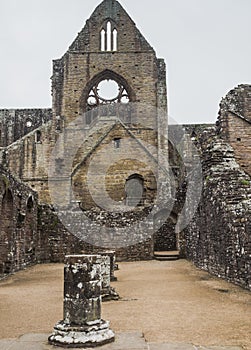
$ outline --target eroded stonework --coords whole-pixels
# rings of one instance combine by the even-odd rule
[[[192,260],[196,265],[219,277],[224,278],[251,290],[251,235],[250,226],[251,204],[251,181],[250,176],[243,171],[234,156],[234,151],[231,146],[218,138],[210,131],[197,139],[198,145],[201,150],[201,155],[203,170],[203,176],[204,184],[200,204],[196,214],[192,222],[185,231],[186,253],[187,258]]]
[[[77,255],[72,256],[66,256],[66,262],[64,272],[64,320],[59,322],[55,325],[53,334],[49,338],[49,343],[54,345],[68,348],[93,347],[100,346],[114,341],[114,333],[109,327],[109,322],[105,321],[101,319],[101,304],[102,282],[102,266],[104,262],[104,257],[97,255]]]
[[[245,171],[251,175],[251,85],[245,85],[243,84],[230,91],[220,103],[220,109],[217,124],[217,131],[220,137],[221,137],[233,147],[236,159],[243,169]]]
[[[182,257],[186,256],[202,268],[250,289],[250,221],[251,127],[251,85],[241,85],[230,91],[222,101],[216,127],[211,125],[185,125],[185,136],[180,127],[168,127],[167,112],[166,68],[164,60],[157,57],[155,52],[118,1],[104,0],[95,10],[63,57],[53,61],[52,92],[52,109],[0,110],[0,208],[1,212],[0,231],[0,277],[36,262],[63,262],[66,254],[95,254],[111,248],[111,243],[117,236],[116,255],[119,261],[132,261],[153,258],[155,250],[179,250]],[[180,213],[185,203],[189,176],[192,172],[194,154],[188,146],[191,141],[199,148],[204,183],[200,205],[190,226],[185,231],[177,227]],[[172,197],[173,207],[168,218],[160,228],[158,224],[166,214],[165,206],[158,211],[140,229],[133,223],[141,221],[148,216],[154,206],[159,184],[161,189],[161,202],[166,203]],[[116,87],[116,93],[111,95],[104,93],[103,87],[108,81]],[[173,175],[174,195],[166,190],[170,181],[169,170]],[[104,200],[104,187],[112,201],[105,210],[101,204],[108,204]],[[119,237],[120,227],[127,227],[130,237]],[[133,209],[123,213],[116,211],[118,205],[125,205]],[[80,211],[91,220],[84,224],[79,218]],[[180,133],[178,145],[173,142],[173,133]],[[186,153],[186,161],[182,157],[180,149]],[[63,221],[65,217],[70,218],[66,225]],[[159,168],[165,168],[166,172],[159,172]],[[151,147],[151,153],[147,150],[146,144]],[[70,184],[72,193],[66,188]],[[113,230],[112,236],[108,228]]]
[[[28,187],[18,181],[7,171],[0,165],[0,210],[1,214],[0,225],[0,277],[35,263],[39,262],[39,251],[40,239],[37,230],[37,194]]]

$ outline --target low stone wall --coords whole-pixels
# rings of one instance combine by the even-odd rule
[[[233,149],[230,146],[219,139],[210,137],[207,141],[204,134],[204,142],[200,144],[201,149],[204,183],[200,205],[193,221],[185,232],[186,250],[187,258],[191,260],[199,267],[213,274],[251,290],[251,227],[250,223],[251,209],[251,188],[250,177],[240,169],[239,165],[235,161]]]
[[[130,213],[125,216],[118,214],[113,214],[112,219],[109,214],[101,212],[86,212],[90,219],[88,228],[85,223],[80,230],[81,234],[81,239],[68,231],[66,225],[63,225],[58,216],[51,206],[44,205],[39,207],[38,216],[38,228],[40,239],[39,248],[39,262],[64,262],[65,255],[76,254],[95,254],[112,248],[116,253],[116,261],[126,261],[149,260],[153,258],[153,237],[145,239],[143,234],[142,239],[135,244],[130,245],[130,240],[127,246],[115,249],[108,245],[113,243],[111,238],[107,237],[106,247],[100,247],[97,240],[96,245],[91,244],[90,235],[95,234],[98,238],[97,229],[93,224],[98,222],[101,226],[100,234],[105,235],[105,229],[106,225],[115,226],[114,230],[122,225],[131,224],[135,218],[142,219],[143,212],[135,214]],[[71,227],[82,224],[78,222],[78,217],[74,211],[67,211],[61,215],[70,215],[72,220]],[[137,229],[131,226],[130,233],[133,236],[138,237],[140,234]],[[150,227],[151,230],[151,223],[149,223]],[[86,232],[88,232],[88,237]]]

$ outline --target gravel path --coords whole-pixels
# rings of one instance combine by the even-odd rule
[[[115,273],[119,281],[112,284],[119,293],[122,299],[116,302],[103,303],[103,318],[111,321],[111,328],[116,332],[138,331],[143,333],[148,342],[192,343],[199,345],[223,345],[242,346],[246,349],[251,350],[251,293],[224,281],[212,277],[206,273],[196,269],[188,262],[184,260],[165,262],[151,261],[147,262],[119,263],[120,270]],[[15,338],[26,333],[50,333],[55,323],[62,318],[63,274],[63,265],[46,264],[48,265],[38,265],[16,274],[5,280],[0,282],[0,338]]]

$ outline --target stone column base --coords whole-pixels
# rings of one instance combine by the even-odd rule
[[[48,338],[49,343],[53,345],[58,346],[65,348],[78,348],[89,347],[91,348],[103,345],[114,341],[115,337],[113,331],[109,327],[109,322],[101,320],[97,323],[84,326],[71,326],[64,323],[64,321],[61,321],[55,325],[53,334]]]
[[[107,290],[105,290],[101,291],[101,294],[102,302],[110,301],[114,301],[114,300],[116,301],[120,299],[119,295],[114,288],[111,287]]]

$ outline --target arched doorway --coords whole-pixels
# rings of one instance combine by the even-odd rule
[[[133,207],[135,207],[144,205],[144,180],[142,176],[138,174],[132,174],[126,181],[125,189],[126,197],[126,205]]]

